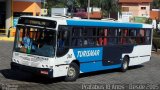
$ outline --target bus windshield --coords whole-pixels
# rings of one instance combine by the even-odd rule
[[[15,41],[14,51],[24,53],[36,55],[48,57],[53,57],[55,54],[56,36],[56,31],[55,31],[51,29],[47,29],[40,27],[23,26],[17,26],[17,31]]]

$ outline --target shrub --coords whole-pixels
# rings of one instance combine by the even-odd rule
[[[160,36],[156,30],[153,30],[153,42],[158,46],[156,47],[160,48]]]
[[[153,42],[157,45],[157,48],[160,48],[160,38],[153,38]]]

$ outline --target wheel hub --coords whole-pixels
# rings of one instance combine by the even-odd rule
[[[74,77],[75,76],[75,72],[76,72],[74,68],[70,67],[68,70],[68,76],[70,77]]]
[[[126,60],[123,65],[123,68],[126,69],[127,69],[128,64]]]

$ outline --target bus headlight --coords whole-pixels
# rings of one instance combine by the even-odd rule
[[[42,64],[42,68],[53,68],[53,66],[43,65]]]
[[[14,60],[13,58],[13,62],[16,62],[15,58]]]
[[[18,63],[19,63],[18,59],[17,62]]]
[[[48,65],[46,65],[46,68],[48,68]]]
[[[14,62],[19,63],[19,61],[15,59],[11,60]]]
[[[44,65],[41,66],[44,68]]]

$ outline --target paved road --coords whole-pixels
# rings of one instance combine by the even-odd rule
[[[106,84],[108,88],[108,85],[116,84],[118,85],[120,84],[119,88],[123,89],[123,85],[138,84],[150,84],[155,88],[156,86],[156,89],[160,89],[157,84],[160,84],[160,55],[154,54],[152,54],[152,58],[150,62],[145,63],[145,64],[134,67],[130,67],[130,68],[126,73],[122,73],[117,70],[109,70],[97,72],[89,73],[80,75],[80,78],[75,82],[65,82],[64,83],[63,78],[58,78],[49,80],[41,77],[35,77],[28,73],[18,71],[14,71],[10,70],[10,62],[12,54],[12,48],[13,44],[12,42],[8,42],[0,41],[0,89],[4,89],[8,88],[13,89],[18,88],[18,90],[29,90],[27,89],[36,90],[64,90],[68,89],[72,90],[85,89],[96,89],[94,88],[102,89],[106,89]],[[99,85],[97,86],[92,86],[94,85]],[[118,88],[118,87],[119,86],[115,87]],[[131,87],[130,87],[131,89],[133,88]]]

